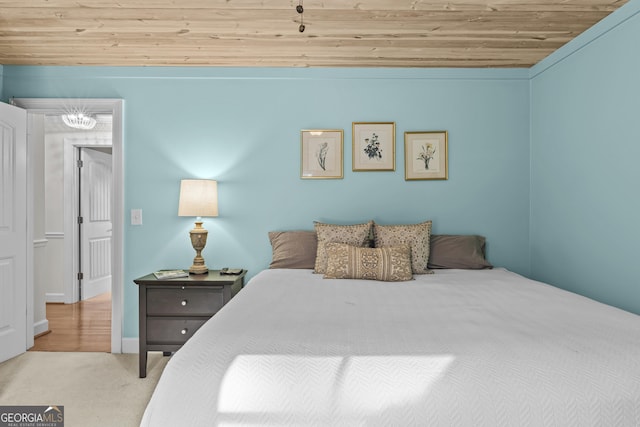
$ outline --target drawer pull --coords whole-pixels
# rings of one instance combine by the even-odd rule
[[[188,302],[186,299],[184,300],[182,300],[181,303],[182,306],[186,306]]]
[[[184,335],[186,335],[188,331],[188,330],[189,329],[185,328],[181,330],[181,334]]]

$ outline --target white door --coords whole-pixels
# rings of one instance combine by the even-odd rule
[[[82,218],[81,233],[81,270],[82,276],[81,299],[85,300],[111,290],[111,281],[112,205],[112,155],[99,149],[81,148],[81,155],[82,165],[80,175],[80,214]]]
[[[27,199],[27,182],[26,111],[0,102],[0,265],[0,362],[9,359],[26,351],[27,293]]]

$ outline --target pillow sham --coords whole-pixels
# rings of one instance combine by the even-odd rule
[[[325,247],[327,255],[327,265],[326,272],[323,277],[327,279],[363,279],[385,281],[406,281],[412,279],[411,260],[411,252],[409,244],[379,248],[358,247],[342,243],[326,243]]]
[[[314,273],[324,274],[326,271],[327,261],[327,257],[325,248],[325,244],[330,242],[345,243],[360,247],[368,246],[370,232],[373,221],[361,224],[349,225],[342,225],[328,224],[314,221],[314,227],[317,234],[317,251],[314,269]]]
[[[431,235],[430,256],[428,266],[431,269],[489,269],[494,267],[485,259],[485,237],[477,235]]]
[[[412,272],[415,274],[431,274],[434,272],[427,268],[429,258],[432,221],[429,220],[419,224],[399,225],[380,225],[374,222],[373,229],[375,246],[376,248],[406,244],[410,246],[411,250]]]
[[[315,231],[274,231],[267,233],[272,247],[272,260],[268,268],[301,269],[313,269],[315,265],[317,246],[317,239]]]

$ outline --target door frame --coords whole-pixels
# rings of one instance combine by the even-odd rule
[[[122,353],[123,322],[124,262],[124,168],[123,135],[123,116],[124,100],[120,99],[43,98],[13,98],[11,104],[26,109],[28,114],[63,114],[72,109],[77,108],[92,114],[112,114],[113,199],[112,270],[112,308],[111,331],[111,353]],[[33,343],[33,282],[27,282],[27,342]],[[33,258],[33,251],[27,254],[27,275],[32,277],[34,265]],[[33,236],[33,221],[27,221],[27,236]],[[33,198],[33,186],[27,186],[27,202]],[[33,179],[33,167],[27,171],[28,181]],[[33,153],[28,153],[28,165],[31,166]],[[29,206],[28,216],[32,214],[33,204]],[[27,248],[32,247],[32,243],[28,241]]]

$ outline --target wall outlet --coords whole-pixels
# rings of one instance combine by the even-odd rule
[[[143,224],[142,219],[142,210],[140,209],[132,209],[131,212],[131,225],[141,225]]]

